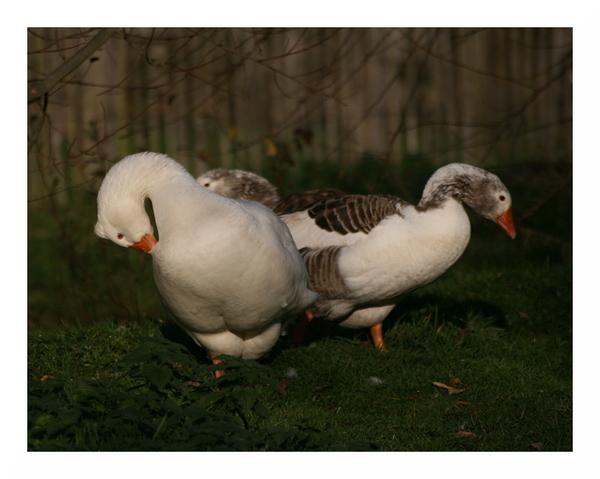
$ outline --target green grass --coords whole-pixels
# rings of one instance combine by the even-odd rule
[[[284,337],[261,363],[230,361],[228,373],[215,384],[205,353],[177,328],[166,322],[153,281],[150,256],[134,250],[125,250],[94,236],[95,194],[77,191],[65,198],[31,204],[28,213],[28,450],[207,450],[286,451],[307,450],[454,451],[572,451],[572,336],[571,189],[563,166],[528,164],[497,171],[512,192],[518,236],[511,242],[493,223],[472,214],[472,239],[464,255],[441,279],[407,297],[385,321],[385,337],[389,352],[381,353],[372,346],[366,331],[354,331],[321,322],[310,328],[304,342],[297,348]],[[406,159],[404,170],[393,176],[379,159],[365,156],[353,170],[297,161],[294,170],[271,168],[271,178],[283,193],[326,186],[362,193],[395,193],[415,202],[433,167],[417,159]],[[457,390],[455,395],[434,383],[444,384]]]
[[[216,383],[212,380],[212,368],[201,350],[176,328],[155,317],[134,323],[100,322],[90,326],[68,326],[54,332],[40,329],[29,330],[29,450],[355,450],[402,451],[532,451],[541,444],[544,451],[572,451],[572,384],[571,265],[525,265],[516,262],[484,269],[470,266],[467,260],[436,282],[407,298],[385,321],[385,338],[390,352],[381,353],[370,344],[366,333],[320,323],[313,326],[299,348],[283,339],[262,363],[232,361],[227,375]],[[450,386],[461,392],[453,395],[433,382]]]

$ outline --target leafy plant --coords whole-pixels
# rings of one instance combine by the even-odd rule
[[[117,371],[110,377],[82,378],[77,367],[38,378],[31,370],[29,376],[28,450],[77,450],[126,451],[177,450],[232,451],[348,449],[357,447],[354,441],[348,445],[301,422],[298,427],[285,428],[269,423],[269,410],[259,399],[259,389],[279,384],[266,374],[266,368],[253,361],[244,361],[225,356],[219,357],[227,362],[218,366],[199,364],[182,345],[160,338],[144,338],[141,346],[120,360]],[[216,368],[226,370],[222,378],[205,380]],[[366,442],[361,447],[369,450],[372,446]]]

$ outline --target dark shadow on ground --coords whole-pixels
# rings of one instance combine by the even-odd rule
[[[416,297],[409,297],[400,302],[385,319],[383,323],[384,333],[395,328],[399,324],[417,321],[423,322],[427,319],[432,328],[436,329],[444,323],[450,323],[459,328],[465,328],[470,317],[482,317],[489,321],[491,325],[504,329],[508,327],[505,311],[495,305],[484,301],[474,300],[456,300],[433,295],[424,295]],[[310,324],[300,346],[305,345],[326,337],[342,337],[350,340],[371,341],[369,329],[352,329],[339,326],[335,323],[323,320],[317,320]],[[287,335],[282,338],[283,345],[294,346],[292,340],[295,324],[290,324],[287,329]]]
[[[445,323],[450,323],[459,328],[465,328],[470,317],[482,317],[488,320],[492,326],[507,329],[506,313],[500,308],[487,302],[475,300],[458,300],[432,295],[421,295],[406,298],[397,305],[383,322],[384,328],[384,334],[403,323],[419,321],[423,324],[427,322],[433,330]],[[331,338],[335,337],[367,343],[372,343],[368,329],[352,329],[339,326],[335,323],[323,320],[317,320],[310,324],[303,339],[300,344],[295,344],[292,340],[296,322],[291,320],[285,327],[286,334],[281,337],[267,357],[259,361],[268,364],[271,358],[277,357],[279,352],[290,347],[305,347],[311,343],[324,338]],[[211,364],[208,355],[204,349],[200,347],[182,330],[174,322],[168,322],[160,326],[160,332],[167,339],[185,346],[194,357],[202,364]]]

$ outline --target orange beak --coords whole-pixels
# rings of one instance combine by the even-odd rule
[[[498,225],[513,239],[516,237],[516,232],[512,212],[512,206],[506,212],[495,220]]]
[[[154,237],[148,234],[146,234],[140,241],[140,242],[130,245],[131,248],[133,248],[141,250],[147,253],[151,251],[154,246],[155,244],[156,246],[157,241]]]

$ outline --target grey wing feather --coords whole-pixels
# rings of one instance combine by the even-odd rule
[[[339,270],[337,260],[342,246],[330,246],[329,247],[318,249],[302,248],[300,252],[310,277],[310,289],[319,293],[319,299],[330,299],[344,297],[347,292],[344,282]]]
[[[334,231],[342,235],[361,232],[367,234],[384,219],[394,214],[401,214],[401,210],[407,203],[399,198],[392,195],[347,195],[322,201],[313,205],[307,210],[309,215],[321,229],[328,231]]]
[[[272,207],[274,212],[280,215],[303,211],[313,204],[323,200],[340,197],[345,195],[345,193],[341,191],[333,189],[319,189],[317,190],[305,191],[291,194],[277,201]]]
[[[300,253],[309,274],[310,280],[309,288],[319,294],[317,300],[311,309],[315,316],[326,318],[331,314],[331,308],[341,301],[343,303],[349,294],[339,270],[337,260],[342,246],[330,246],[328,247],[319,249],[301,248]],[[346,312],[349,314],[350,310]]]

